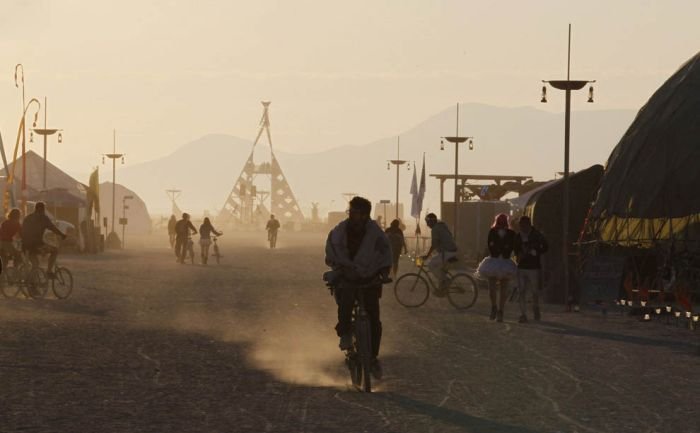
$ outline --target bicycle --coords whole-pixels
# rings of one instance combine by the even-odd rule
[[[15,297],[21,292],[26,297],[37,299],[45,297],[48,291],[49,283],[54,296],[58,299],[66,299],[71,295],[73,288],[73,277],[71,272],[68,268],[60,266],[57,261],[54,267],[54,272],[50,277],[41,267],[33,265],[25,252],[22,256],[23,260],[19,267],[14,266],[6,268],[2,280],[2,292],[5,297]]]
[[[332,291],[340,289],[351,289],[355,291],[355,302],[352,317],[352,331],[353,343],[351,348],[345,351],[345,363],[349,370],[352,383],[357,389],[364,392],[371,393],[372,387],[371,368],[372,356],[371,326],[369,317],[364,306],[364,290],[373,289],[384,284],[390,283],[391,279],[384,280],[378,277],[366,284],[355,284],[347,281],[335,282],[331,275],[336,271],[332,271],[323,275]]]
[[[47,278],[45,272],[40,268],[34,267],[30,264],[26,263],[22,263],[18,269],[15,265],[6,267],[0,276],[0,288],[4,297],[9,298],[17,297],[21,293],[27,298],[40,299],[44,297],[48,290]]]
[[[191,236],[188,236],[187,241],[185,247],[186,248],[185,252],[185,256],[189,258],[192,265],[193,263],[194,265],[195,261],[194,242]]]
[[[216,236],[212,238],[213,245],[212,246],[213,253],[212,251],[212,256],[216,259],[216,263],[220,265],[220,261],[221,257],[224,257],[220,254],[220,250],[219,247],[217,243],[218,237],[217,238]]]
[[[478,290],[477,281],[469,274],[465,272],[450,273],[449,268],[450,263],[445,264],[443,268],[447,276],[446,288],[441,288],[435,285],[428,270],[426,270],[423,259],[419,257],[415,259],[415,264],[418,268],[418,273],[407,273],[398,278],[394,286],[394,293],[398,302],[405,307],[414,308],[422,306],[428,300],[431,290],[438,297],[447,297],[451,305],[459,310],[466,310],[474,305],[478,296]]]

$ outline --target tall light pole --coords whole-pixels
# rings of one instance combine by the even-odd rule
[[[397,159],[387,161],[387,170],[391,170],[391,165],[396,165],[396,199],[395,206],[396,204],[395,213],[395,218],[399,220],[399,184],[400,180],[399,171],[400,166],[408,162],[407,160],[400,160],[400,137],[397,137]]]
[[[571,24],[569,23],[568,32],[567,76],[566,80],[544,80],[542,81],[556,89],[565,91],[565,115],[564,160],[562,214],[563,221],[562,236],[562,250],[565,297],[565,302],[567,306],[567,310],[571,308],[569,272],[569,259],[568,255],[569,243],[568,235],[569,229],[570,196],[569,173],[570,137],[570,117],[571,91],[583,89],[587,85],[595,82],[595,80],[570,80],[571,38]],[[547,100],[546,93],[547,87],[543,85],[541,102],[546,104]],[[588,102],[593,103],[593,86],[589,86]]]
[[[34,128],[33,131],[39,135],[43,136],[43,151],[44,149],[43,158],[43,191],[45,191],[48,197],[47,188],[47,137],[54,134],[58,131],[58,143],[62,143],[62,129],[47,129],[47,99],[45,96],[44,109],[45,113],[44,118],[44,128]],[[30,137],[30,143],[32,140],[31,135]]]
[[[124,158],[125,154],[119,153],[116,152],[116,130],[113,130],[113,152],[108,154],[103,154],[103,164],[105,157],[112,160],[113,168],[113,187],[112,208],[112,212],[111,231],[108,236],[108,239],[112,237],[111,241],[112,245],[118,248],[120,244],[118,237],[115,231],[116,200],[116,160],[121,158],[123,165],[124,163]]]
[[[459,137],[459,103],[457,103],[456,118],[456,133],[454,137],[441,137],[441,150],[444,150],[444,140],[455,144],[455,176],[454,202],[453,219],[454,217],[453,230],[453,236],[456,242],[458,238],[459,205],[460,201],[459,182],[459,145],[464,142],[468,141],[469,150],[473,150],[474,146],[473,141],[473,137],[468,136],[464,137]]]

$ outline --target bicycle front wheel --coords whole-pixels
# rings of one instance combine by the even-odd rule
[[[429,296],[429,285],[426,279],[418,274],[414,273],[408,273],[401,276],[396,282],[394,288],[394,293],[397,300],[403,306],[411,308],[419,307],[425,303]]]
[[[477,284],[474,278],[467,274],[461,273],[453,276],[450,281],[447,292],[447,296],[450,303],[456,308],[462,310],[467,309],[474,305],[477,299],[478,293]]]
[[[360,363],[361,375],[360,381],[361,389],[365,392],[371,392],[371,371],[372,352],[371,333],[369,319],[365,317],[366,318],[358,318],[355,323],[356,345],[359,363]]]
[[[65,299],[69,297],[72,292],[73,288],[73,277],[71,273],[67,268],[60,267],[56,269],[54,277],[51,280],[51,284],[52,290],[57,299]]]

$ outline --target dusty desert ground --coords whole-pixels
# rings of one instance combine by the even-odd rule
[[[640,323],[631,317],[611,314],[605,319],[599,312],[563,313],[560,306],[545,306],[543,322],[518,325],[515,303],[508,304],[505,324],[487,321],[488,301],[483,291],[476,306],[465,314],[454,311],[444,299],[431,298],[421,309],[408,310],[397,304],[389,287],[382,298],[384,337],[382,353],[385,375],[374,394],[362,394],[351,389],[334,333],[335,305],[321,281],[324,235],[280,233],[279,250],[265,249],[263,233],[229,233],[222,239],[223,264],[206,266],[177,265],[163,238],[150,245],[134,241],[129,249],[97,256],[66,256],[59,261],[73,270],[77,287],[69,300],[0,299],[0,432],[436,432],[512,433],[579,432],[700,432],[700,334],[660,323]]]

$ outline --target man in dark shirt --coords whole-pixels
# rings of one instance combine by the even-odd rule
[[[278,220],[276,220],[274,215],[271,215],[269,221],[267,222],[266,229],[268,232],[268,240],[270,243],[270,248],[276,248],[277,234],[280,227],[280,224]]]
[[[176,237],[175,242],[175,252],[178,263],[184,264],[186,254],[187,250],[186,245],[191,234],[197,234],[197,230],[191,222],[189,213],[183,213],[182,219],[177,222],[175,226]]]
[[[364,291],[365,308],[370,320],[373,357],[372,371],[376,378],[381,376],[381,367],[377,358],[379,352],[382,330],[379,307],[379,298],[381,297],[382,281],[386,281],[392,264],[391,249],[386,235],[376,223],[370,219],[371,203],[362,197],[355,197],[350,202],[349,217],[336,226],[329,234],[326,245],[326,264],[341,274],[344,281],[365,284],[372,282],[379,276],[380,281],[373,287]],[[349,350],[352,346],[352,313],[356,296],[355,290],[351,287],[341,287],[334,292],[338,308],[338,322],[335,329],[340,339],[340,350]]]
[[[45,244],[43,238],[44,233],[47,229],[59,236],[65,241],[66,235],[59,230],[45,213],[45,204],[42,202],[37,202],[33,213],[28,215],[24,220],[21,232],[23,249],[28,252],[29,259],[33,266],[39,267],[39,263],[37,255],[46,251],[49,255],[47,270],[47,276],[52,278],[54,268],[58,253],[58,248],[54,246]]]

